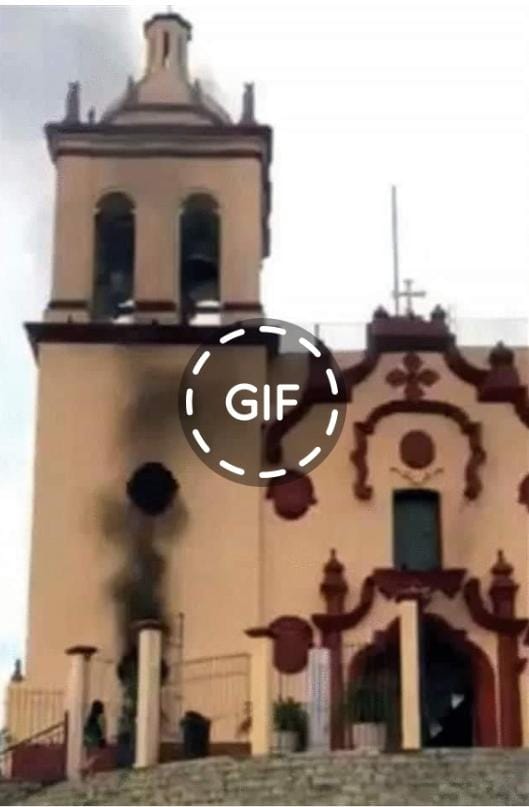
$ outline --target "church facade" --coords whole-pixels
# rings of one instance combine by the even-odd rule
[[[169,738],[185,708],[201,709],[213,719],[213,740],[225,744],[251,740],[255,750],[267,750],[266,716],[279,698],[292,695],[305,703],[310,648],[328,648],[330,697],[328,719],[333,749],[352,744],[344,703],[354,685],[391,701],[392,727],[387,727],[395,746],[440,745],[529,746],[529,694],[527,685],[529,489],[529,378],[527,349],[492,345],[490,350],[458,346],[439,307],[428,318],[377,311],[368,327],[365,351],[336,354],[344,379],[345,426],[331,455],[316,468],[261,487],[238,484],[210,471],[197,457],[183,436],[178,409],[180,377],[197,348],[217,340],[228,326],[260,315],[259,273],[269,249],[271,130],[255,121],[253,87],[246,85],[241,118],[237,123],[189,76],[186,56],[192,27],[177,14],[162,14],[146,22],[146,71],[101,118],[81,119],[78,85],[70,85],[64,121],[47,125],[46,135],[57,175],[52,292],[43,320],[26,325],[39,372],[27,654],[23,680],[13,681],[8,690],[8,726],[18,739],[46,726],[60,712],[68,665],[67,648],[94,647],[90,698],[102,698],[117,726],[125,665],[135,651],[132,625],[139,620],[158,619],[164,630],[165,692]],[[302,437],[310,411],[326,402],[308,395],[290,415],[260,432],[259,452],[275,457]],[[269,345],[256,337],[230,348],[230,365],[242,376],[246,367],[261,367],[264,380],[274,371]],[[27,712],[34,692],[54,694],[37,721]],[[155,468],[155,488],[167,487],[166,501],[152,502],[152,480],[139,484]]]

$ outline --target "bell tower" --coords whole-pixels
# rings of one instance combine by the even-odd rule
[[[56,195],[52,293],[44,318],[51,322],[178,323],[200,322],[200,314],[213,313],[219,322],[236,320],[260,311],[259,279],[262,260],[268,254],[269,240],[271,129],[255,121],[253,85],[245,85],[240,120],[234,122],[220,104],[189,76],[188,55],[192,26],[177,13],[157,14],[145,23],[145,70],[139,82],[130,77],[122,95],[97,119],[93,109],[83,119],[79,84],[69,84],[64,120],[46,125],[49,150],[56,167]]]
[[[233,522],[224,531],[230,542],[225,558],[230,569],[236,567],[240,540],[257,570],[258,522],[254,520],[260,489],[240,491],[233,484],[212,474],[188,446],[179,421],[178,400],[180,378],[196,347],[217,341],[227,324],[260,315],[259,275],[269,242],[271,129],[255,122],[253,85],[244,85],[241,114],[235,121],[191,74],[187,63],[192,26],[177,13],[155,15],[145,25],[145,69],[139,81],[129,77],[122,94],[101,114],[82,110],[79,84],[69,84],[63,120],[46,125],[48,148],[57,171],[51,294],[42,320],[25,324],[38,364],[37,417],[26,677],[33,688],[61,689],[65,676],[65,647],[91,644],[116,661],[127,644],[123,618],[138,587],[145,618],[150,618],[163,598],[149,588],[149,608],[144,608],[145,580],[155,579],[148,569],[138,576],[138,556],[134,554],[136,525],[127,493],[129,480],[146,464],[163,465],[181,485],[184,517],[160,525],[149,522],[149,546],[156,547],[157,529],[179,539],[164,545],[163,574],[167,616],[176,631],[175,614],[187,613],[204,599],[186,591],[187,581],[201,579],[202,554],[211,558],[220,514],[232,500]],[[267,340],[258,335],[230,351],[234,376],[248,366],[266,373]],[[208,634],[193,633],[192,655],[207,655],[210,618],[196,616]],[[184,556],[189,548],[197,563],[189,572]],[[256,577],[247,575],[249,591],[257,591]],[[243,622],[232,630],[244,640]]]

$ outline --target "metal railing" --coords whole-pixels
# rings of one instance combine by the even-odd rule
[[[35,735],[43,730],[60,722],[65,712],[64,694],[63,690],[46,690],[29,687],[25,680],[8,685],[6,692],[5,717],[11,740],[14,743]]]

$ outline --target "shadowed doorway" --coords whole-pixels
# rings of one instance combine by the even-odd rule
[[[474,729],[474,698],[471,660],[463,650],[455,647],[442,634],[435,621],[425,618],[422,628],[422,741],[424,747],[468,747],[475,744]]]

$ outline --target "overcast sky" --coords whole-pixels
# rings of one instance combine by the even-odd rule
[[[389,186],[399,185],[401,271],[428,291],[425,311],[440,301],[461,318],[509,318],[493,330],[519,342],[525,338],[525,320],[529,307],[529,0],[327,0],[324,4],[297,0],[188,0],[172,7],[194,23],[191,71],[203,79],[235,117],[239,113],[242,82],[256,81],[258,120],[274,125],[272,255],[263,272],[263,295],[270,313],[303,323],[313,321],[363,322],[379,302],[390,305],[391,271]],[[62,116],[67,81],[82,81],[84,110],[94,103],[99,111],[123,90],[128,72],[140,75],[143,61],[141,22],[167,6],[0,6],[0,130],[2,162],[0,189],[0,497],[3,532],[0,538],[0,676],[4,676],[23,647],[30,515],[35,369],[21,323],[41,316],[48,294],[54,173],[45,149],[41,125]]]

